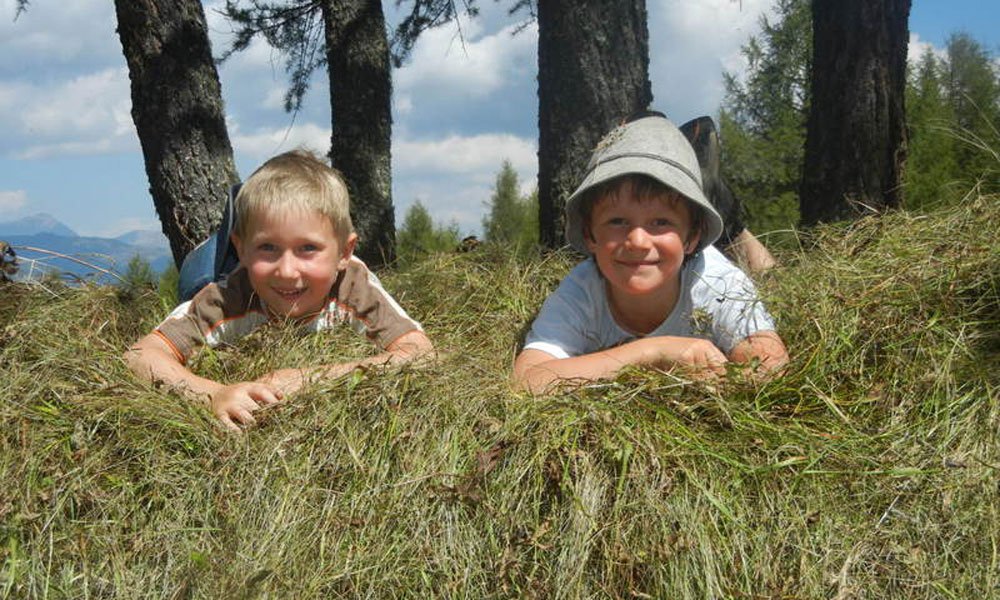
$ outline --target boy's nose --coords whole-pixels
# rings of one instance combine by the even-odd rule
[[[634,227],[629,230],[626,240],[627,244],[632,247],[643,248],[649,247],[650,237],[647,231],[642,227]]]
[[[283,253],[279,258],[275,267],[276,274],[280,277],[285,278],[293,278],[297,277],[298,273],[296,258],[289,253]]]

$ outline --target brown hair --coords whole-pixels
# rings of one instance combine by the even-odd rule
[[[649,176],[642,174],[633,173],[620,176],[606,181],[587,190],[580,200],[579,209],[585,239],[593,239],[591,228],[591,220],[594,207],[598,202],[611,198],[617,198],[625,183],[631,183],[634,196],[640,200],[644,201],[653,199],[664,198],[672,204],[679,204],[686,207],[690,217],[690,228],[687,236],[689,240],[692,233],[702,231],[704,218],[702,210],[699,206],[672,188]]]

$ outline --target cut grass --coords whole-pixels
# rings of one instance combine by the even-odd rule
[[[717,386],[691,384],[672,374],[630,371],[616,380],[539,398],[511,392],[507,379],[520,336],[539,305],[573,263],[566,255],[524,260],[490,247],[469,255],[438,255],[382,280],[424,326],[442,353],[441,361],[426,367],[360,373],[317,385],[267,413],[263,423],[242,436],[223,434],[203,408],[132,378],[120,358],[122,350],[165,315],[153,294],[130,302],[114,289],[4,286],[0,312],[0,595],[14,598],[433,597],[894,598],[991,597],[1000,588],[997,447],[1000,334],[1000,251],[995,239],[996,196],[983,196],[931,215],[897,214],[819,230],[759,283],[794,359],[786,375],[760,386],[736,380]],[[193,366],[204,375],[230,381],[255,377],[273,368],[364,355],[368,343],[345,331],[300,338],[270,327],[232,348],[201,353]]]

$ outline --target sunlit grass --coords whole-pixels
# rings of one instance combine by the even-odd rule
[[[987,598],[1000,586],[998,505],[1000,345],[1000,254],[994,229],[998,197],[985,195],[928,216],[900,213],[817,231],[759,283],[794,358],[786,375],[762,386],[740,380],[709,387],[663,373],[629,372],[615,381],[537,399],[512,392],[507,379],[520,335],[543,299],[572,265],[570,256],[523,259],[495,249],[435,256],[382,280],[424,326],[443,354],[428,367],[357,373],[298,394],[244,436],[225,435],[203,408],[133,379],[120,359],[122,350],[166,314],[153,293],[133,299],[113,289],[6,285],[0,292],[0,594],[10,598],[462,597],[814,598],[818,597]],[[203,375],[232,381],[257,376],[272,368],[365,354],[368,343],[348,331],[303,338],[268,328],[232,348],[203,353],[194,364]]]

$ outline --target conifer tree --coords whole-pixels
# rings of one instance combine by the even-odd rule
[[[905,203],[908,209],[920,209],[947,201],[950,194],[949,185],[959,179],[955,157],[954,114],[948,100],[942,80],[943,66],[929,47],[913,68],[907,92],[907,114],[910,137],[908,158],[904,178],[906,190]]]
[[[971,182],[981,180],[992,190],[997,189],[996,178],[997,161],[990,151],[1000,151],[1000,77],[994,67],[990,55],[983,46],[966,33],[952,34],[947,43],[947,57],[945,75],[947,94],[955,120],[955,132],[962,142],[956,145],[956,161],[960,172]]]
[[[520,195],[518,175],[508,160],[504,160],[501,169],[496,178],[495,189],[488,204],[489,212],[482,222],[484,237],[487,242],[500,243],[510,243],[517,240],[525,217]]]
[[[808,0],[777,0],[774,19],[761,17],[761,34],[752,37],[741,51],[748,64],[744,74],[724,73],[725,96],[720,116],[720,134],[722,138],[727,181],[747,208],[749,229],[759,232],[785,229],[798,222],[798,187],[801,177],[805,128],[809,104],[809,76],[811,60],[812,18]]]
[[[487,242],[503,244],[525,250],[536,247],[538,241],[538,190],[527,196],[521,196],[518,174],[506,159],[497,175],[494,191],[487,205],[488,211],[482,222],[484,237]]]
[[[429,212],[418,199],[410,207],[404,216],[403,222],[397,233],[397,257],[401,263],[408,263],[434,252],[450,251],[458,245],[460,236],[457,225],[453,223],[446,226],[435,224]]]

